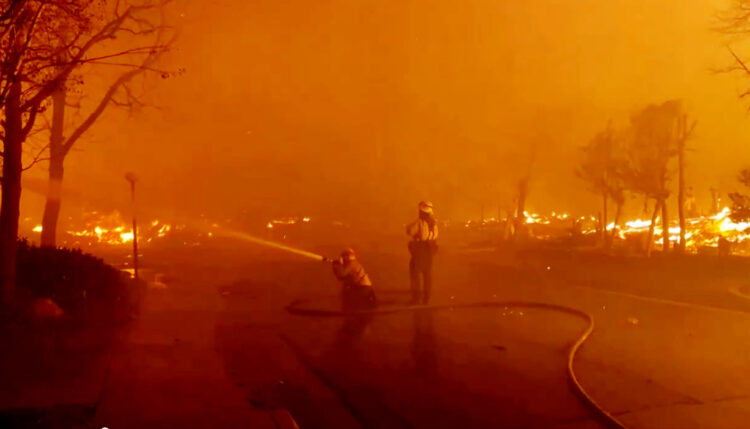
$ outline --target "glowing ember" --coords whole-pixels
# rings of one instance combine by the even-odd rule
[[[169,233],[171,229],[171,226],[167,224],[165,224],[161,226],[156,233],[157,237],[163,237],[167,235],[167,233]]]
[[[311,217],[284,217],[286,218],[274,219],[267,223],[266,227],[270,229],[277,225],[294,225],[300,223],[307,223],[311,222]]]

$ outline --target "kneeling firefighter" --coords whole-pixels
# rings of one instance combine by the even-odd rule
[[[336,277],[342,284],[342,306],[345,311],[359,311],[373,309],[376,305],[376,300],[371,281],[360,262],[358,261],[354,250],[349,248],[342,252],[340,258],[334,260],[325,257],[322,262],[328,262],[332,263],[333,271]]]

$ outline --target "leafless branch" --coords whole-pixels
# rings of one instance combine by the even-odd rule
[[[42,101],[51,95],[54,90],[63,82],[67,79],[68,75],[78,66],[89,49],[98,43],[112,36],[113,32],[122,24],[135,6],[131,6],[121,15],[115,19],[109,22],[86,42],[71,59],[53,79],[49,81],[31,98],[22,106],[22,110],[26,110],[31,106],[38,105]]]
[[[689,129],[686,134],[685,138],[687,138],[691,137],[697,125],[698,121],[696,120],[694,120],[691,125]]]
[[[152,52],[149,56],[144,59],[140,66],[129,71],[121,75],[109,88],[102,98],[97,106],[92,112],[71,134],[63,144],[63,155],[67,154],[70,149],[75,143],[95,122],[105,110],[108,105],[112,101],[115,94],[121,87],[125,86],[125,90],[128,95],[130,101],[135,99],[130,92],[129,88],[125,84],[139,74],[148,71],[156,71],[151,67],[166,50],[158,50]],[[169,46],[174,42],[175,38],[166,44]]]
[[[157,45],[155,46],[149,46],[134,48],[102,56],[90,58],[84,58],[79,61],[77,65],[88,64],[86,63],[109,64],[100,60],[119,57],[130,55],[151,55],[156,50],[165,50],[169,47]],[[63,62],[57,62],[47,63],[31,71],[38,72],[46,69],[57,68],[69,65],[70,61],[65,61]],[[110,65],[126,65],[124,62]],[[137,64],[128,64],[136,68]]]
[[[33,127],[38,113],[40,109],[40,105],[35,105],[31,107],[29,113],[29,117],[28,117],[25,125],[23,126],[22,133],[24,140],[28,135]]]
[[[88,63],[111,66],[122,67],[134,68],[139,69],[150,71],[158,73],[169,73],[169,71],[164,69],[159,69],[136,64],[128,63],[101,62],[97,61],[92,61]]]
[[[49,147],[49,145],[45,145],[42,149],[38,151],[38,153],[34,156],[32,160],[27,166],[22,168],[22,171],[25,171],[31,168],[38,163],[47,160],[49,160],[49,156],[45,158],[41,156],[46,152]]]
[[[749,75],[750,75],[750,70],[740,58],[736,54],[731,48],[731,47],[727,46],[727,48],[738,64],[741,68],[743,70]]]

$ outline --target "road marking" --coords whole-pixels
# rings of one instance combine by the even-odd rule
[[[588,286],[576,285],[572,285],[575,288],[598,291],[604,294],[626,297],[639,300],[664,304],[681,307],[692,308],[718,312],[726,312],[746,315],[746,316],[750,314],[750,310],[740,310],[714,306],[693,303],[681,301],[677,301],[669,299],[652,297],[605,289]]]
[[[747,315],[750,311],[746,311],[721,307],[707,305],[674,300],[634,294],[623,292],[586,286],[576,285],[574,287],[578,288],[598,291],[604,294],[626,297],[633,299],[670,305],[681,307],[694,308],[711,311],[727,312],[736,313]]]

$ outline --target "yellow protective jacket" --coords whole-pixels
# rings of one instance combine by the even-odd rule
[[[332,265],[335,276],[347,287],[353,287],[360,286],[371,287],[372,285],[370,278],[366,273],[362,265],[356,260],[347,261],[337,260]]]
[[[438,227],[436,221],[431,229],[427,220],[419,218],[415,221],[406,226],[406,234],[414,241],[435,241],[438,237]]]

